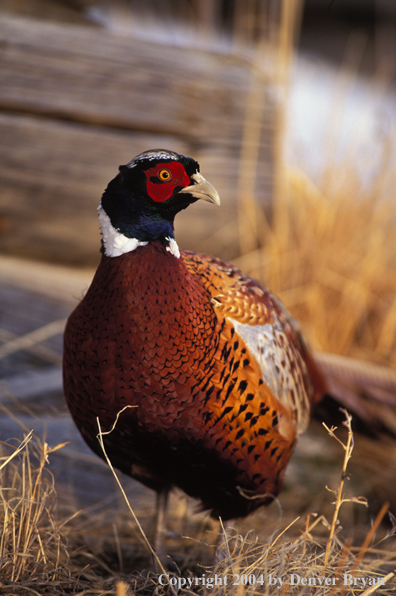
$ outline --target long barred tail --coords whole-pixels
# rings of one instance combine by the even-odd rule
[[[340,419],[336,417],[340,406],[346,409],[358,420],[356,429],[371,434],[385,433],[396,437],[396,370],[368,363],[364,361],[337,355],[316,352],[313,357],[319,368],[323,373],[328,389],[327,394],[315,409],[314,416],[338,424]]]

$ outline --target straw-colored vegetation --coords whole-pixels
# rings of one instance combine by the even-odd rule
[[[100,556],[81,543],[81,528],[68,520],[58,521],[54,515],[56,499],[53,480],[47,468],[49,454],[53,451],[29,434],[19,446],[13,448],[11,455],[1,458],[0,519],[2,528],[0,543],[1,570],[0,575],[0,593],[9,595],[46,594],[116,595],[139,594],[190,594],[194,593],[242,596],[271,593],[278,587],[282,595],[295,593],[303,588],[305,594],[339,594],[343,596],[358,593],[367,596],[373,593],[384,595],[393,593],[396,550],[392,531],[379,533],[378,528],[387,511],[387,504],[382,508],[361,545],[353,548],[351,542],[340,540],[338,514],[344,502],[355,501],[357,506],[366,504],[361,497],[345,496],[343,486],[353,447],[353,438],[349,416],[346,412],[347,441],[343,443],[337,436],[337,429],[327,429],[344,451],[339,487],[328,489],[335,496],[333,520],[329,522],[322,516],[308,515],[297,537],[291,524],[272,533],[266,541],[260,541],[253,530],[242,536],[230,527],[227,531],[222,527],[215,560],[208,566],[197,565],[196,557],[212,557],[213,549],[201,536],[191,537],[197,542],[193,550],[193,563],[187,564],[192,552],[185,553],[187,565],[181,570],[168,573],[160,572],[117,571],[117,555],[121,563],[122,556],[120,543],[113,550],[113,563],[101,541],[102,552]],[[324,526],[327,537],[323,538],[317,529]],[[135,540],[138,544],[140,531],[136,530]],[[143,550],[146,538],[142,541],[140,533],[140,545]]]
[[[61,524],[55,521],[54,512],[56,500],[53,478],[47,467],[48,455],[64,445],[50,449],[46,443],[41,443],[29,432],[18,447],[2,443],[0,452],[11,453],[0,458],[0,593],[3,586],[7,586],[11,595],[11,586],[18,585],[20,589],[39,591],[50,583],[54,586],[60,586],[70,576],[67,566],[67,552]]]
[[[280,297],[300,323],[316,349],[364,358],[394,366],[396,361],[396,221],[392,189],[396,185],[389,172],[382,171],[369,182],[364,185],[350,165],[341,163],[325,174],[318,187],[299,170],[285,170],[283,190],[274,207],[272,225],[256,203],[254,216],[259,223],[257,249],[241,256],[236,263],[244,271],[261,280]]]

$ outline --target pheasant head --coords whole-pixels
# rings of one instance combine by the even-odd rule
[[[109,257],[117,257],[151,241],[158,240],[165,244],[173,255],[179,258],[179,252],[174,236],[174,219],[177,213],[196,201],[202,199],[220,205],[220,200],[217,191],[199,172],[199,164],[191,158],[166,150],[151,150],[140,154],[127,164],[120,166],[118,175],[109,183],[103,195],[98,209],[102,232],[103,252]]]

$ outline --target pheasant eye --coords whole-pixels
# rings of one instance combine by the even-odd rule
[[[168,181],[172,179],[171,173],[169,170],[163,169],[158,172],[158,178],[162,181]]]

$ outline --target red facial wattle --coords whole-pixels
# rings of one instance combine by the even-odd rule
[[[182,164],[178,162],[169,162],[165,163],[159,164],[145,171],[145,173],[147,180],[147,193],[154,201],[163,202],[171,197],[176,187],[183,188],[191,184],[190,178],[186,173]]]

